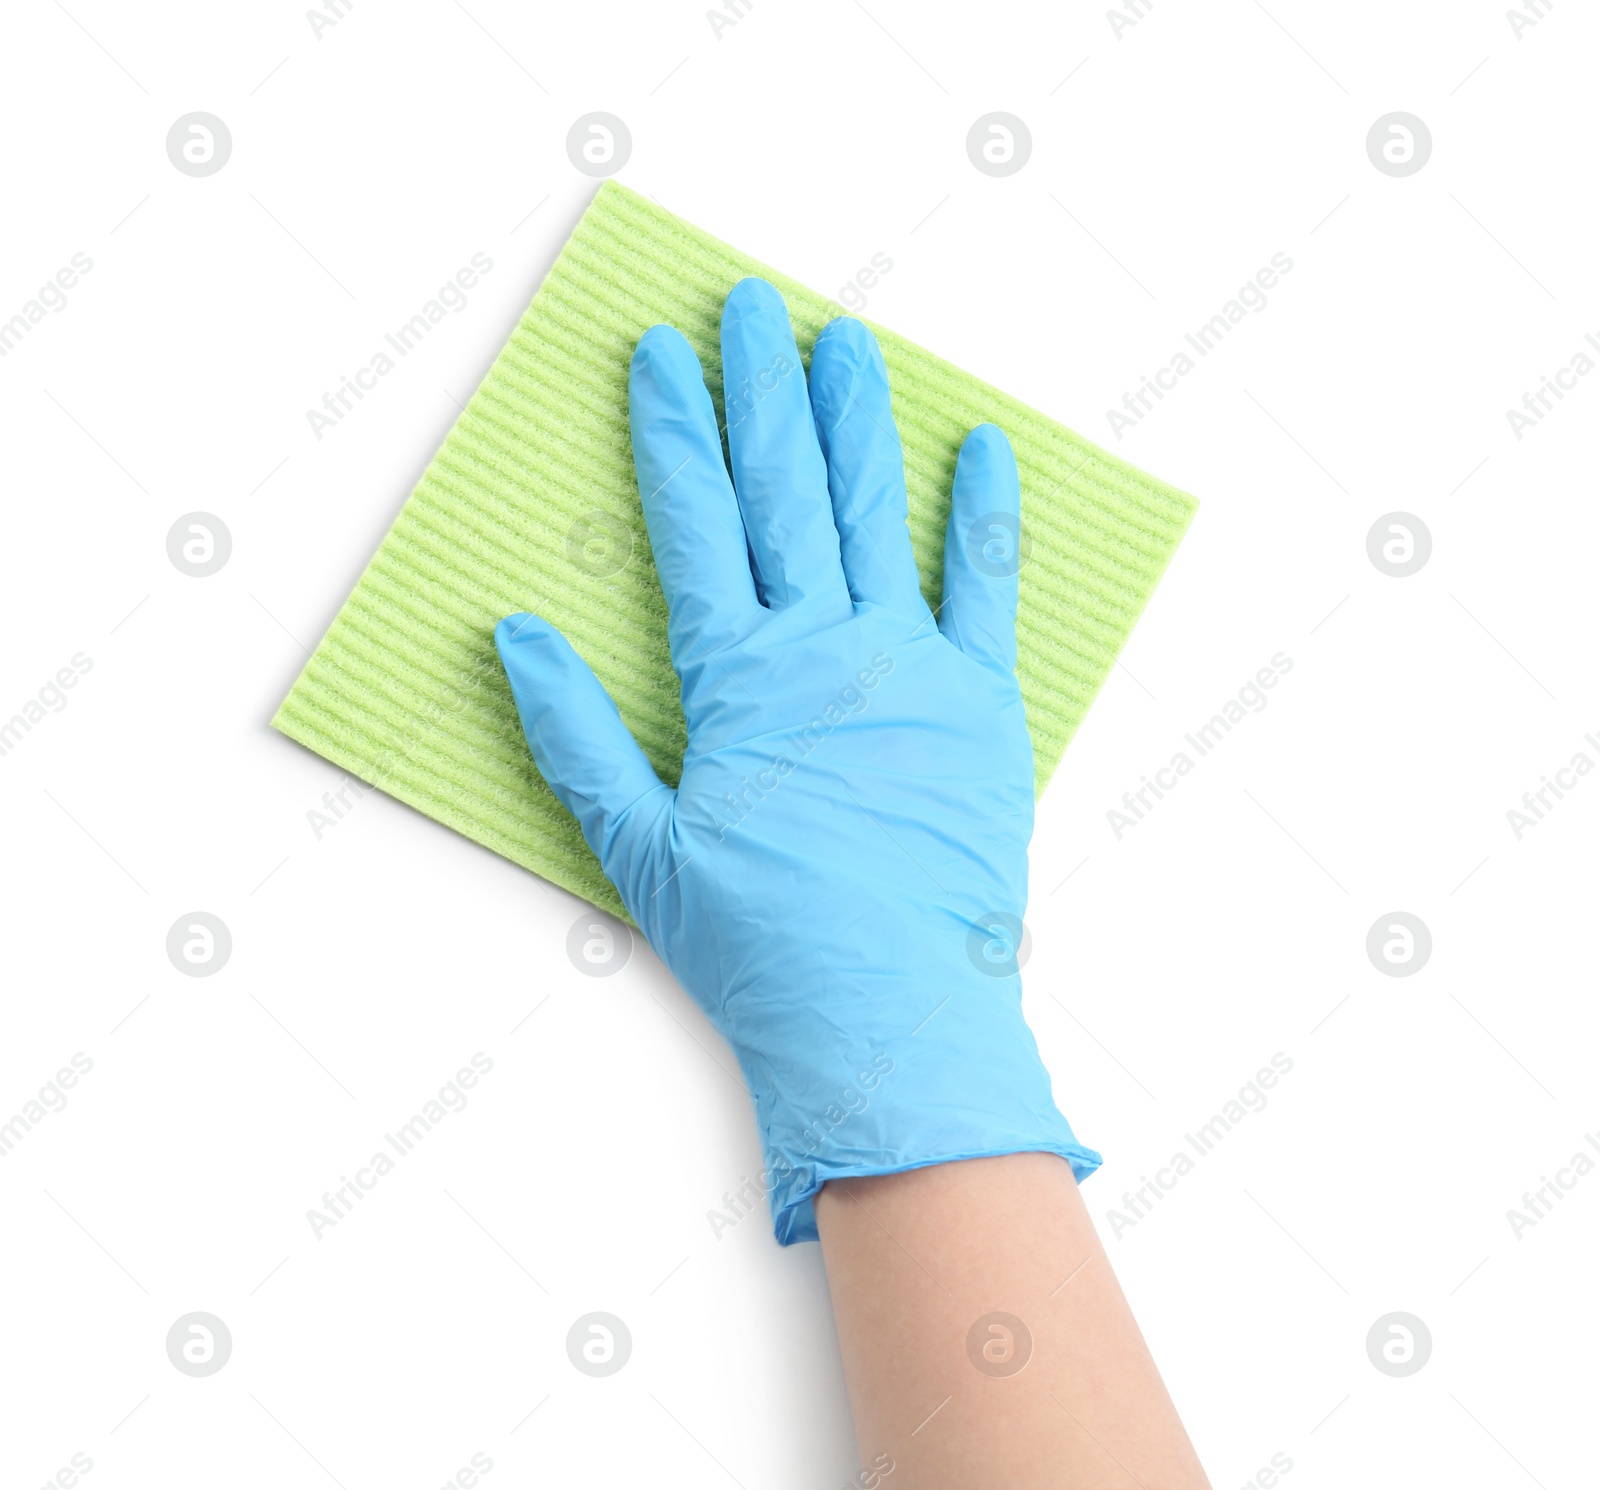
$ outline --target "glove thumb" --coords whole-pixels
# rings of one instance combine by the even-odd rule
[[[506,671],[523,729],[538,769],[563,805],[573,814],[606,873],[628,900],[634,868],[642,864],[641,852],[669,813],[674,794],[660,779],[621,718],[613,701],[587,664],[557,630],[536,616],[520,612],[501,621],[495,631],[496,647]]]

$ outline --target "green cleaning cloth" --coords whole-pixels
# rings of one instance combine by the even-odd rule
[[[602,186],[487,375],[437,453],[274,718],[273,726],[367,782],[619,917],[626,912],[572,819],[536,772],[492,639],[498,619],[524,609],[551,621],[591,665],[662,779],[676,783],[686,740],[668,647],[666,610],[651,558],[633,466],[627,412],[628,364],[640,334],[661,321],[678,327],[698,353],[721,421],[719,320],[728,289],[748,274],[773,282],[787,301],[802,357],[839,307],[611,180]],[[957,450],[970,429],[991,420],[1010,436],[1021,475],[1024,561],[1019,578],[1018,671],[1035,753],[1036,789],[1043,790],[1192,518],[1195,499],[1131,467],[1078,435],[898,336],[873,325],[888,368],[896,423],[904,445],[910,529],[926,596],[937,605],[946,519]]]

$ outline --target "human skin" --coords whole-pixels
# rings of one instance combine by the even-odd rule
[[[549,623],[525,611],[502,619],[495,638],[538,769],[580,826],[645,937],[736,1050],[764,1129],[778,1240],[807,1241],[820,1226],[864,1453],[860,1490],[873,1490],[894,1462],[892,1488],[1139,1484],[1177,1490],[1206,1483],[1080,1202],[1074,1180],[1100,1163],[1065,1122],[1024,1016],[1013,932],[1025,908],[1036,769],[1016,667],[1022,528],[1020,474],[1003,430],[983,423],[969,431],[954,462],[939,608],[924,595],[908,526],[905,475],[883,355],[866,327],[842,317],[821,332],[805,371],[782,296],[763,280],[743,279],[729,294],[721,321],[727,450],[697,354],[680,332],[658,325],[640,338],[629,374],[629,407],[640,493],[681,683],[688,746],[676,788],[663,783],[585,660]],[[1025,1321],[1028,1344],[985,1331],[995,1310]]]
[[[830,1181],[815,1200],[817,1220],[867,1485],[875,1463],[888,1490],[1065,1487],[1075,1490],[1204,1490],[1208,1482],[1097,1236],[1068,1164],[1052,1154],[1021,1153],[931,1166],[898,1174]],[[993,1330],[978,1323],[999,1311],[1023,1321],[1032,1344],[1003,1323]]]

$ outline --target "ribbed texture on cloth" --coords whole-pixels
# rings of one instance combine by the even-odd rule
[[[691,226],[630,189],[606,181],[276,715],[273,726],[359,777],[517,863],[620,916],[624,909],[587,845],[532,763],[493,643],[494,624],[512,611],[533,611],[559,628],[594,669],[663,779],[676,782],[686,739],[660,595],[634,476],[627,413],[628,366],[639,335],[656,322],[677,326],[699,354],[721,420],[720,314],[726,293],[742,276],[761,275],[785,295],[802,357],[839,306]],[[1009,435],[1020,471],[1027,560],[1020,574],[1019,670],[1041,791],[1102,684],[1195,511],[1195,499],[1131,467],[1059,424],[875,324],[888,370],[908,481],[909,523],[926,596],[938,604],[944,533],[957,450],[972,427],[991,420]]]

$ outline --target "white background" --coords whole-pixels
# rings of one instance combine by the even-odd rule
[[[624,118],[634,141],[620,180],[829,294],[879,252],[895,261],[865,311],[1201,498],[1198,520],[1040,806],[1027,1003],[1065,1113],[1108,1161],[1084,1193],[1216,1485],[1238,1486],[1283,1452],[1291,1486],[1592,1484],[1598,1174],[1518,1238],[1506,1214],[1600,1129],[1592,936],[1599,776],[1587,777],[1518,841],[1505,814],[1600,732],[1593,654],[1597,376],[1517,440],[1505,414],[1596,333],[1592,10],[1563,0],[1519,36],[1499,3],[1156,2],[1119,35],[1098,7],[760,1],[718,37],[699,3],[524,7],[509,0],[360,0],[319,36],[298,5],[16,0],[5,9],[3,318],[81,251],[95,267],[0,363],[5,528],[0,716],[10,717],[80,651],[94,667],[0,762],[6,919],[0,1121],[82,1051],[94,1069],[0,1161],[0,1474],[34,1487],[82,1452],[92,1485],[439,1486],[483,1452],[498,1482],[836,1487],[857,1469],[819,1250],[776,1247],[761,1216],[715,1238],[705,1215],[760,1159],[730,1055],[644,947],[610,980],[582,977],[564,951],[581,903],[376,793],[317,839],[307,817],[342,775],[265,724],[595,189],[565,155],[569,124],[597,108]],[[320,443],[305,414],[479,250],[495,264],[468,304]],[[347,1220],[315,1239],[305,1213],[479,1050],[494,1071]],[[1279,251],[1295,266],[1248,321],[1119,443],[1105,415]],[[1222,745],[1120,841],[1105,814],[1279,651],[1294,669]],[[1294,1070],[1147,1218],[1115,1237],[1107,1212],[1278,1051]],[[167,1362],[167,1327],[193,1309],[226,1321],[234,1352],[220,1374],[193,1380]],[[967,161],[966,129],[991,109],[1022,117],[1034,141],[1024,170],[991,180]],[[214,978],[181,977],[164,952],[169,926],[198,909],[227,923],[234,951]],[[235,545],[221,573],[195,580],[167,560],[167,529],[194,509],[221,516]],[[1402,909],[1431,928],[1433,956],[1415,977],[1383,977],[1364,952],[1369,926]],[[597,1308],[627,1321],[633,1358],[604,1381],[568,1364],[567,1327]],[[234,142],[224,170],[195,180],[168,162],[167,129],[195,109],[223,118]],[[1406,179],[1375,170],[1364,145],[1373,120],[1401,109],[1427,122],[1432,158]],[[1368,1327],[1396,1309],[1426,1321],[1432,1357],[1403,1380],[1369,1363]],[[1410,579],[1378,572],[1365,534],[1395,509],[1423,519],[1433,557]]]

